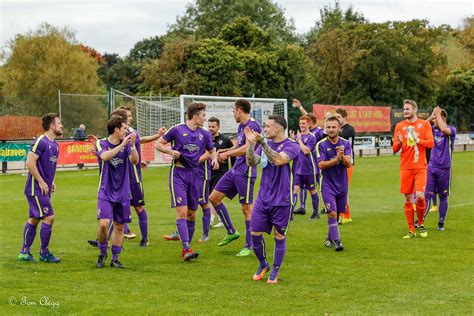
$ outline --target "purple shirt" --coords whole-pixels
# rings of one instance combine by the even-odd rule
[[[448,126],[451,132],[451,135],[446,135],[437,127],[432,126],[432,130],[434,138],[434,146],[431,151],[429,165],[430,167],[443,168],[451,168],[452,153],[454,146],[455,137],[456,133],[456,128],[452,126]]]
[[[30,146],[30,151],[39,156],[36,165],[39,173],[48,186],[49,190],[49,197],[51,194],[52,184],[54,180],[59,152],[59,147],[56,141],[51,141],[44,135],[40,135]],[[28,172],[28,176],[23,194],[30,196],[37,196],[42,194],[38,181]]]
[[[139,159],[137,165],[135,165],[131,163],[129,165],[129,169],[130,183],[139,183],[142,181],[141,166],[141,151],[140,136],[138,132],[139,131],[137,131],[131,127],[129,127],[127,134],[127,135],[133,132],[134,132],[136,136],[135,147],[136,147]]]
[[[181,155],[177,160],[187,169],[194,169],[199,168],[199,158],[203,155],[206,150],[212,150],[214,147],[211,133],[206,129],[202,127],[198,127],[195,131],[191,130],[185,123],[181,123],[170,128],[163,137],[166,142],[171,143],[172,149],[178,151]],[[176,158],[172,163],[176,165]]]
[[[231,171],[235,174],[247,176],[256,177],[257,175],[257,166],[249,167],[246,163],[246,159],[245,155],[242,156],[237,156],[235,163],[231,169]],[[240,123],[238,127],[238,134],[237,147],[240,148],[246,144],[246,139],[244,129],[248,126],[250,129],[260,133],[263,131],[257,121],[251,118],[244,124]]]
[[[264,204],[272,206],[289,206],[292,204],[293,194],[293,179],[291,169],[292,162],[281,166],[274,166],[269,159],[267,166],[263,168],[258,197]],[[271,140],[268,141],[268,146],[277,152],[285,152],[292,161],[298,156],[300,150],[299,146],[294,140],[287,138],[279,143],[275,143]],[[262,148],[260,146],[256,151],[257,155],[261,156],[262,152]]]
[[[344,195],[348,193],[348,180],[347,169],[343,164],[341,160],[338,164],[327,169],[321,170],[321,180],[320,184],[322,192],[327,192],[336,195]],[[336,148],[339,146],[344,146],[344,155],[352,156],[351,143],[340,137],[335,145],[327,137],[317,143],[317,162],[324,161],[329,161],[335,157],[337,152]]]
[[[318,127],[314,127],[316,128],[310,129],[311,134],[312,132],[316,138],[316,143],[323,139],[325,137],[324,134],[324,130]]]
[[[112,144],[105,138],[96,142],[98,161],[99,161],[100,175],[98,197],[100,199],[104,199],[111,202],[123,202],[131,199],[129,169],[129,164],[132,164],[129,159],[131,152],[130,145],[125,146],[118,154],[109,161],[105,161],[100,158],[101,154],[120,145],[120,143],[116,145]]]
[[[315,135],[313,133],[309,133],[305,135],[301,134],[301,140],[305,146],[307,146],[311,153],[306,154],[300,149],[299,155],[295,161],[295,174],[302,175],[313,175],[319,173],[319,168],[317,168],[315,153],[316,139]]]

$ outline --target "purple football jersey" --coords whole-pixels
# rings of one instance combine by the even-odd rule
[[[431,151],[429,166],[439,168],[451,168],[452,152],[454,148],[454,144],[456,132],[456,128],[452,126],[448,126],[451,132],[449,136],[445,134],[437,127],[432,127],[433,134],[434,138],[434,146]]]
[[[320,186],[322,192],[328,192],[335,195],[343,195],[348,193],[348,180],[347,169],[343,164],[341,160],[338,164],[327,169],[321,170],[321,175]],[[336,156],[337,148],[339,146],[344,146],[344,155],[352,156],[351,143],[348,141],[339,137],[338,141],[334,145],[327,137],[317,143],[317,159],[318,163],[321,161],[326,161],[330,160]]]
[[[288,206],[292,204],[293,194],[293,185],[291,167],[292,162],[281,166],[275,166],[268,160],[267,167],[263,168],[259,191],[257,199],[270,206]],[[292,161],[298,156],[300,150],[299,146],[294,140],[287,138],[279,143],[275,143],[271,140],[268,141],[268,146],[277,152],[285,152]],[[260,147],[256,149],[256,154],[260,156],[262,155],[262,148]]]
[[[136,130],[131,127],[129,127],[127,134],[135,133],[136,137],[135,146],[136,147],[139,159],[137,165],[135,165],[131,163],[129,165],[129,171],[130,183],[139,183],[142,181],[141,166],[140,167],[141,161],[141,151],[140,136],[137,130]]]
[[[166,142],[171,143],[172,149],[178,151],[181,155],[177,160],[187,169],[194,169],[199,168],[199,158],[203,155],[206,150],[212,150],[214,147],[211,133],[207,129],[200,127],[194,131],[189,128],[185,123],[181,123],[170,128],[163,137]],[[176,161],[173,162],[175,165]]]
[[[316,143],[323,139],[325,137],[324,134],[324,130],[318,127],[314,127],[316,128],[310,129],[311,134],[312,133],[313,133],[316,139]]]
[[[56,141],[51,141],[44,135],[40,135],[30,146],[30,151],[39,156],[36,165],[39,173],[43,179],[47,184],[49,188],[49,195],[51,194],[51,190],[55,175],[57,162],[59,155],[59,147]],[[23,194],[30,196],[36,196],[41,195],[41,190],[38,181],[28,172],[28,176]]]
[[[301,134],[301,139],[304,145],[307,146],[311,153],[306,154],[300,149],[299,155],[295,161],[295,174],[302,175],[313,175],[319,173],[319,168],[316,167],[316,160],[315,153],[316,139],[313,133],[309,133],[305,135]]]
[[[109,161],[105,161],[100,158],[100,155],[104,152],[119,146],[119,144],[115,145],[111,143],[105,138],[100,140],[96,143],[98,160],[99,161],[100,175],[98,197],[100,199],[104,199],[111,202],[121,202],[131,200],[129,166],[130,162],[129,157],[131,153],[130,145],[125,146],[118,154]]]
[[[250,167],[246,164],[246,160],[245,155],[236,157],[236,161],[231,170],[235,174],[247,176],[256,177],[257,175],[257,166]],[[238,127],[238,139],[237,141],[238,147],[244,146],[246,143],[246,138],[244,130],[247,126],[251,129],[259,133],[263,132],[258,122],[251,118],[244,124],[240,123]],[[250,171],[250,176],[249,174]]]

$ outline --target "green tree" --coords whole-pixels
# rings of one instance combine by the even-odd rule
[[[163,50],[164,44],[163,37],[157,36],[144,39],[136,43],[129,53],[128,58],[135,62],[141,63],[147,60],[153,60],[159,58]]]
[[[74,93],[93,94],[98,92],[100,88],[97,74],[98,64],[97,60],[82,50],[76,42],[73,32],[67,28],[59,28],[46,24],[41,24],[38,29],[23,35],[18,35],[7,44],[8,52],[4,52],[5,63],[2,67],[3,79],[1,94],[11,100],[11,113],[16,114],[39,116],[47,112],[58,112],[58,102],[57,98],[58,90],[68,93]],[[99,104],[90,103],[82,108],[76,110],[78,118],[86,119],[99,116],[103,110]],[[71,109],[63,108],[63,123],[67,128],[74,127],[76,121],[67,113],[73,113]]]
[[[448,122],[458,127],[458,130],[467,131],[472,131],[474,128],[474,106],[473,102],[474,98],[474,67],[466,71],[458,70],[453,71],[446,79],[445,83],[441,88],[437,101],[440,106],[448,111]]]
[[[197,0],[193,3],[188,5],[185,13],[182,17],[178,17],[176,23],[170,26],[170,32],[182,34],[194,34],[199,38],[212,38],[217,36],[225,25],[230,23],[237,17],[248,16],[254,23],[265,31],[269,33],[272,38],[278,42],[282,42],[295,39],[293,21],[287,21],[284,15],[284,10],[271,0],[241,0],[237,1],[231,0]]]

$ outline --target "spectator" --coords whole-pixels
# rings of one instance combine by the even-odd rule
[[[87,136],[85,131],[86,127],[84,124],[80,124],[80,126],[75,130],[74,137],[73,135],[74,140],[81,140],[81,141],[85,140]]]

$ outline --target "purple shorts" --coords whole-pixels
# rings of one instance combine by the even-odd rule
[[[110,219],[118,223],[131,223],[130,200],[119,202],[111,202],[104,199],[98,199],[97,212],[97,219]]]
[[[198,201],[201,196],[203,187],[202,180],[197,170],[188,169],[172,166],[170,170],[170,175],[169,186],[171,198],[171,209],[180,206],[187,206],[189,210],[197,211],[198,205]]]
[[[41,195],[37,196],[26,196],[29,206],[29,217],[40,218],[42,218],[54,215],[54,211],[52,205],[51,206],[50,196],[48,195]]]
[[[449,195],[450,191],[451,168],[444,168],[428,167],[427,178],[426,192],[433,192],[442,195]]]
[[[130,189],[132,197],[132,200],[130,201],[130,205],[135,207],[140,206],[144,206],[145,204],[144,198],[143,183],[141,182],[139,183],[130,183]]]
[[[233,171],[229,171],[220,179],[215,187],[215,190],[224,193],[229,199],[233,199],[236,194],[240,195],[239,196],[239,202],[242,204],[252,204],[253,200],[253,196],[254,184],[257,177],[250,177],[242,175],[237,175],[232,172]]]
[[[316,184],[319,183],[319,179],[320,175],[319,174],[313,175],[302,175],[296,174],[294,178],[294,186],[298,186],[302,189],[312,190],[316,189]]]
[[[335,195],[329,192],[323,191],[321,193],[324,206],[327,212],[335,211],[339,213],[345,213],[346,211],[347,199],[347,194],[339,195]]]
[[[198,202],[201,206],[202,205],[209,203],[210,185],[210,180],[206,180],[202,178],[200,180],[201,186],[200,191],[201,193],[199,197]]]
[[[287,233],[291,215],[291,206],[271,206],[267,205],[257,198],[257,199],[253,207],[250,223],[250,230],[254,232],[265,232],[270,234],[273,226],[280,234],[285,235]]]

